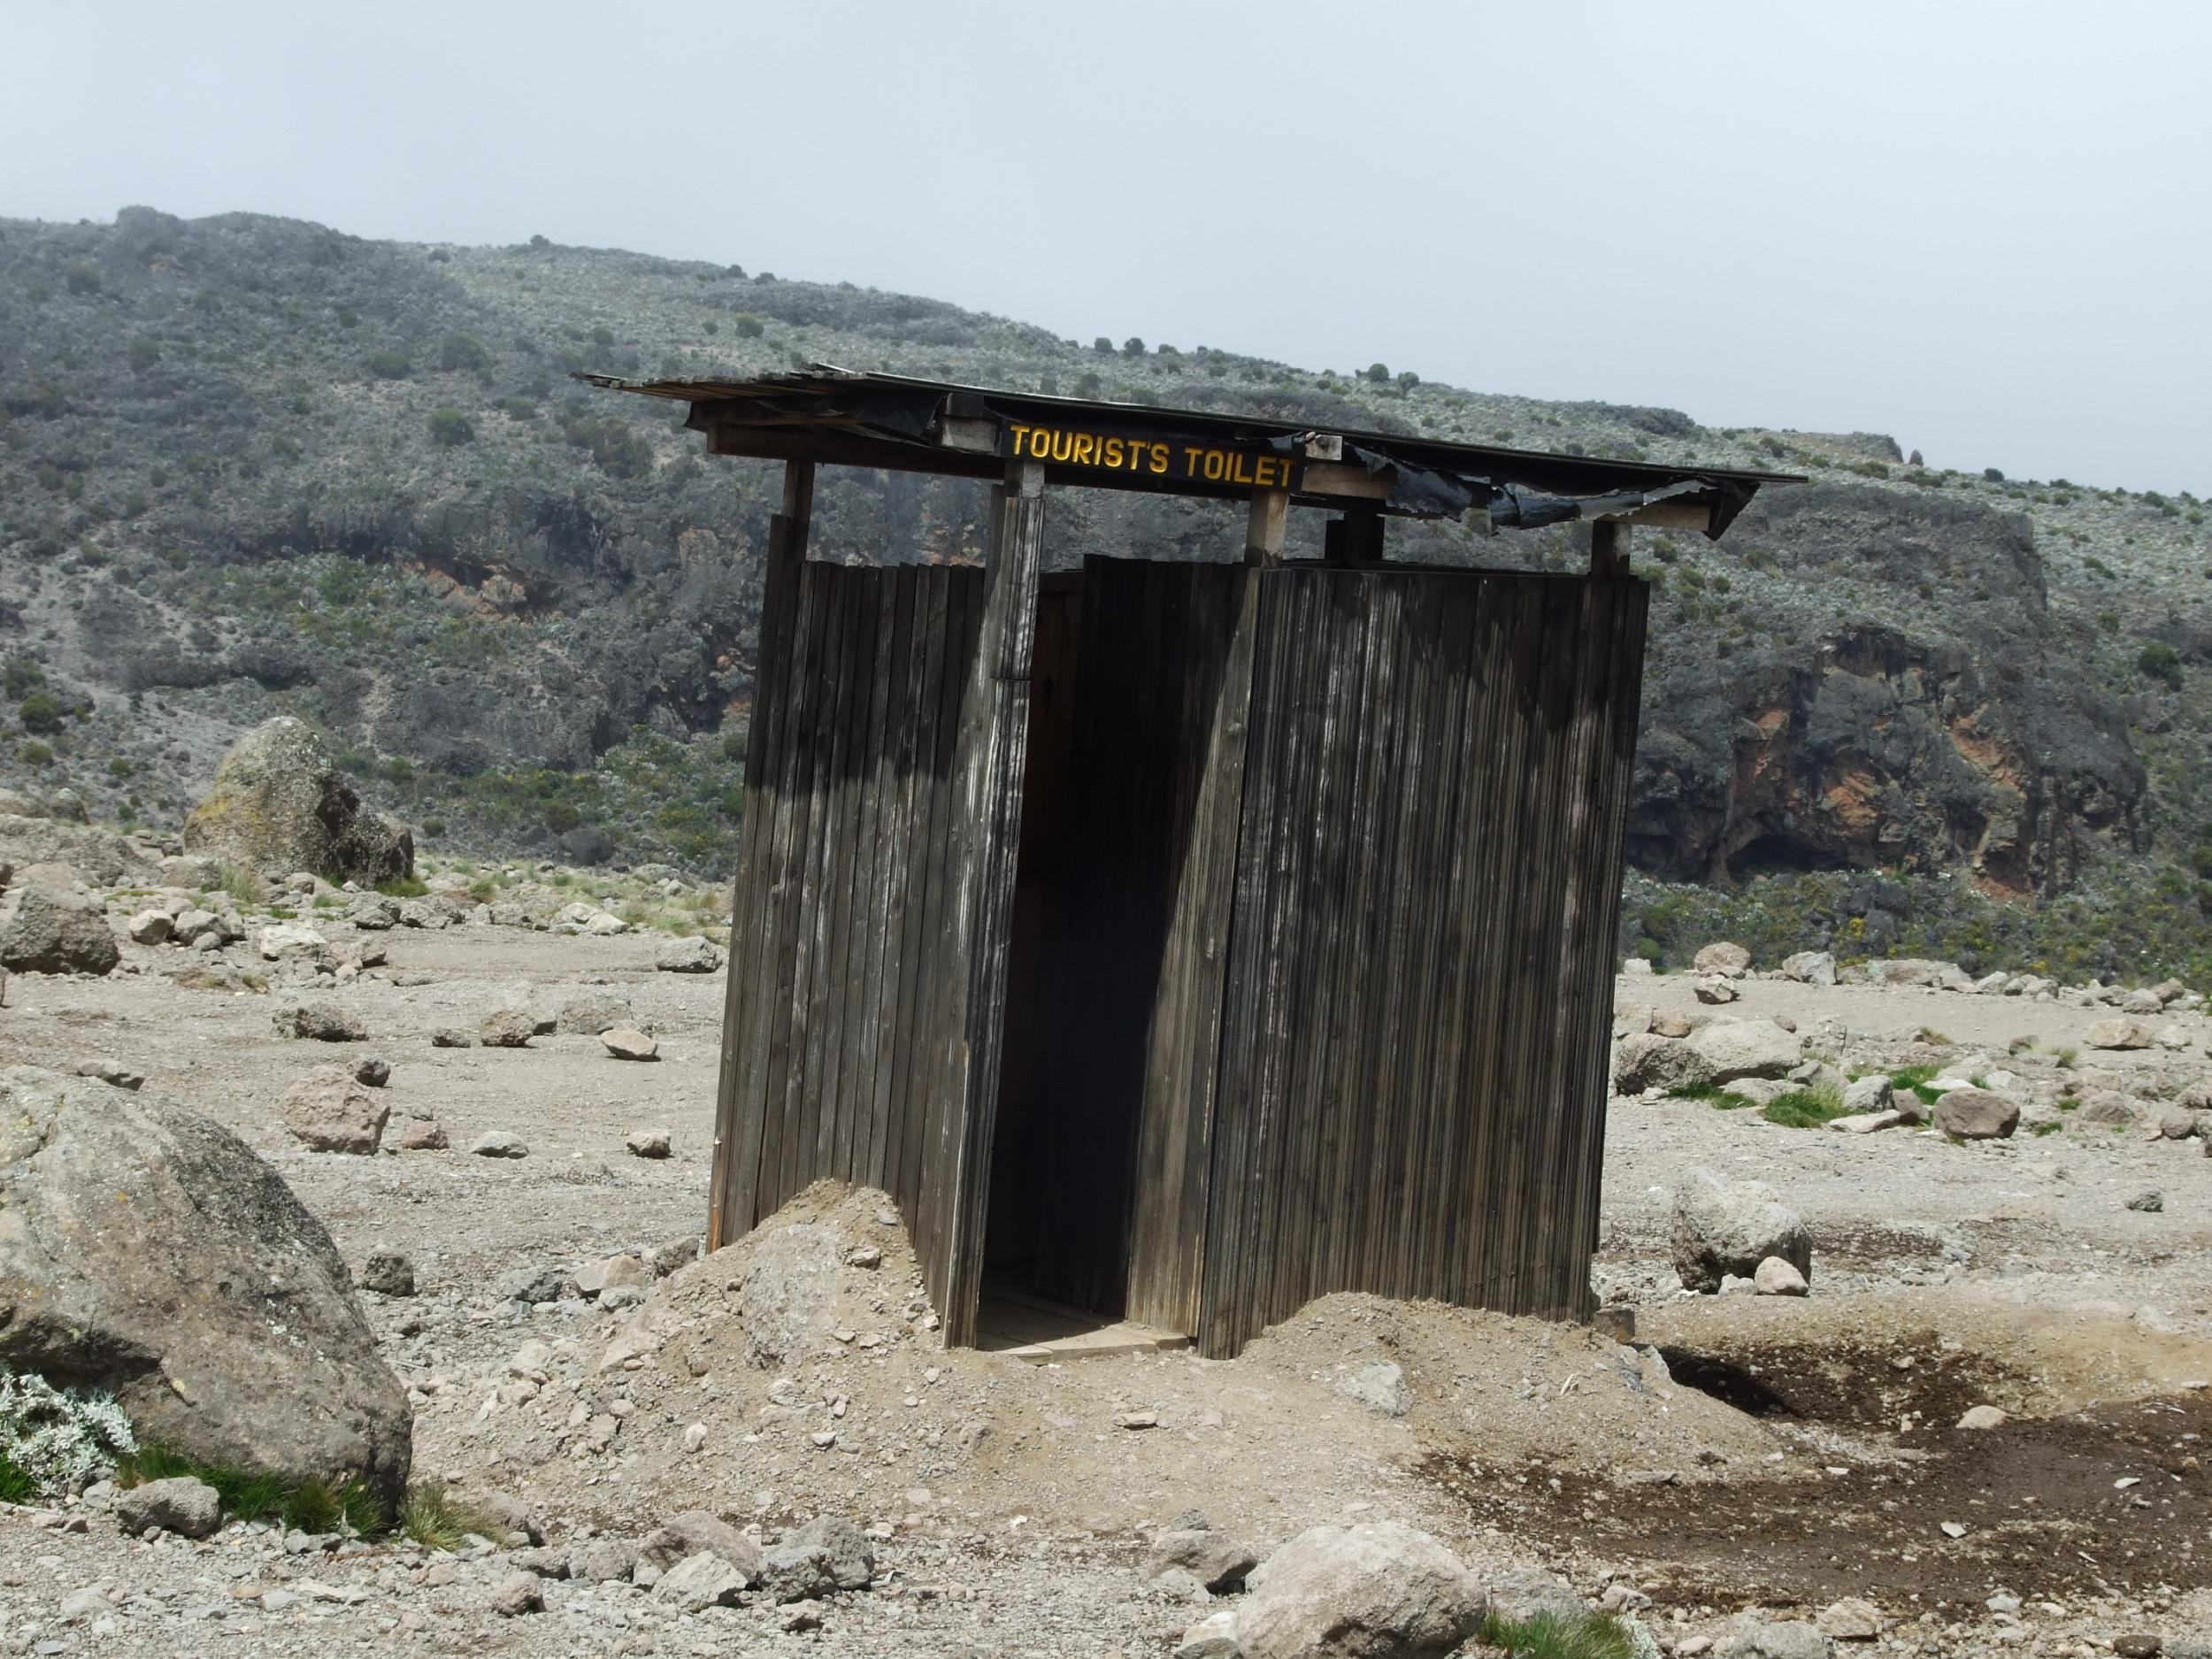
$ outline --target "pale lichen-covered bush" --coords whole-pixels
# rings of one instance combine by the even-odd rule
[[[79,1479],[97,1477],[137,1448],[129,1421],[114,1400],[102,1393],[57,1388],[37,1375],[0,1370],[0,1456],[50,1492]]]

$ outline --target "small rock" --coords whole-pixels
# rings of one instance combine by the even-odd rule
[[[536,1032],[536,1019],[527,1010],[515,1007],[503,1007],[487,1014],[480,1023],[478,1037],[482,1046],[488,1048],[516,1048],[527,1047]]]
[[[867,1589],[874,1577],[874,1556],[866,1537],[849,1521],[825,1516],[787,1535],[782,1543],[766,1554],[758,1586],[781,1602],[798,1601],[837,1591]]]
[[[586,1298],[598,1297],[607,1291],[618,1287],[628,1287],[641,1290],[649,1288],[652,1279],[649,1272],[635,1256],[626,1254],[618,1255],[587,1263],[578,1269],[573,1279],[578,1288]]]
[[[278,1035],[283,1038],[329,1041],[365,1041],[367,1031],[356,1018],[330,1003],[297,1003],[280,1008],[273,1016],[273,1024]]]
[[[1725,1275],[1753,1279],[1761,1262],[1780,1256],[1809,1282],[1812,1240],[1796,1212],[1782,1203],[1773,1189],[1759,1182],[1731,1182],[1702,1166],[1684,1171],[1676,1190],[1671,1240],[1671,1261],[1685,1286],[1703,1294],[1717,1292]]]
[[[1786,958],[1781,964],[1781,971],[1786,978],[1802,983],[1823,987],[1832,987],[1836,983],[1837,965],[1833,954],[1824,951],[1807,951],[1794,954]]]
[[[2162,1639],[2155,1633],[2134,1632],[2122,1635],[2113,1640],[2112,1651],[2116,1659],[2157,1659],[2163,1650]]]
[[[655,1037],[633,1028],[617,1027],[601,1033],[601,1041],[608,1054],[618,1059],[636,1062],[649,1062],[658,1059],[658,1043]]]
[[[721,949],[703,936],[695,935],[670,941],[661,946],[656,956],[655,966],[658,972],[687,973],[707,973],[718,971],[722,967],[724,957]]]
[[[1847,1641],[1873,1641],[1879,1638],[1881,1624],[1880,1616],[1877,1609],[1863,1599],[1854,1597],[1841,1600],[1831,1604],[1817,1616],[1816,1622],[1818,1630],[1835,1640]]]
[[[1747,949],[1738,944],[1726,941],[1717,941],[1702,948],[1695,954],[1691,965],[1695,972],[1711,974],[1740,974],[1747,970],[1751,958]]]
[[[490,1604],[492,1610],[500,1617],[510,1617],[541,1612],[545,1609],[543,1594],[538,1578],[526,1571],[515,1571],[505,1576],[493,1591]]]
[[[1694,997],[1701,1003],[1711,1005],[1724,1005],[1739,1000],[1739,993],[1734,986],[1725,979],[1714,976],[1704,976],[1693,980],[1692,987]]]
[[[626,1149],[634,1156],[649,1159],[664,1159],[670,1156],[672,1149],[671,1136],[669,1131],[640,1129],[631,1132],[626,1140]]]
[[[1985,1431],[2000,1427],[2008,1420],[2008,1416],[2003,1409],[1994,1405],[1984,1403],[1970,1408],[1958,1419],[1957,1427],[1962,1430]]]
[[[391,1110],[388,1102],[360,1087],[345,1066],[319,1065],[296,1081],[284,1096],[280,1109],[288,1132],[311,1151],[372,1156],[378,1149]]]
[[[380,1088],[388,1082],[391,1072],[390,1064],[380,1056],[369,1055],[362,1057],[354,1067],[354,1079],[365,1087]]]
[[[1168,1529],[1156,1535],[1145,1560],[1146,1577],[1155,1578],[1170,1571],[1181,1571],[1210,1593],[1225,1594],[1240,1586],[1258,1563],[1257,1555],[1225,1533],[1208,1529]]]
[[[1830,1130],[1840,1133],[1861,1135],[1871,1133],[1905,1124],[1908,1120],[1904,1112],[1893,1108],[1870,1112],[1844,1116],[1830,1120],[1826,1126]]]
[[[511,1132],[491,1131],[480,1135],[467,1149],[474,1156],[500,1158],[522,1158],[528,1156],[528,1148],[519,1137]]]
[[[664,1571],[652,1590],[654,1600],[674,1604],[680,1612],[695,1614],[711,1606],[736,1606],[741,1592],[749,1586],[747,1575],[712,1550],[691,1554]]]
[[[211,1537],[220,1525],[220,1498],[215,1488],[192,1477],[181,1476],[148,1482],[119,1493],[115,1505],[119,1525],[126,1533],[135,1535],[156,1527],[194,1540]]]
[[[2126,1207],[2129,1210],[2147,1213],[2159,1213],[2163,1211],[2162,1191],[2154,1188],[2141,1192],[2126,1201]]]
[[[1710,1650],[1716,1659],[1830,1659],[1833,1652],[1832,1640],[1812,1624],[1798,1621],[1763,1621],[1750,1616],[1740,1618],[1719,1645]]]
[[[686,1427],[681,1440],[687,1454],[696,1454],[703,1450],[709,1435],[707,1425],[702,1422],[695,1422]]]
[[[127,926],[128,935],[136,943],[150,946],[159,945],[167,941],[174,930],[175,918],[165,910],[146,910],[133,915]]]
[[[1395,1417],[1406,1416],[1414,1402],[1400,1365],[1384,1361],[1365,1365],[1338,1379],[1334,1385],[1336,1392],[1360,1403],[1369,1410],[1381,1416]]]
[[[439,1121],[425,1118],[409,1118],[403,1121],[393,1143],[403,1151],[445,1150],[449,1144],[447,1135]]]
[[[416,1290],[415,1269],[409,1257],[398,1252],[380,1251],[371,1254],[366,1259],[357,1280],[362,1288],[388,1296],[402,1297],[412,1296]]]
[[[601,1539],[571,1551],[568,1559],[568,1576],[572,1579],[592,1582],[616,1582],[630,1580],[638,1563],[639,1552],[636,1544],[622,1539]]]
[[[1805,1277],[1792,1263],[1778,1256],[1770,1256],[1759,1263],[1753,1277],[1757,1295],[1805,1297],[1809,1288]]]
[[[1970,1087],[1948,1091],[1939,1099],[1932,1110],[1932,1125],[1939,1133],[1967,1140],[1983,1140],[2011,1137],[2019,1124],[2019,1109],[2016,1102],[1990,1091]]]
[[[1245,1659],[1244,1651],[1237,1638],[1237,1615],[1233,1609],[1215,1612],[1185,1630],[1178,1645],[1171,1651],[1171,1659]]]
[[[466,1048],[473,1046],[473,1040],[469,1034],[450,1027],[436,1029],[431,1033],[430,1041],[433,1047],[445,1048]]]
[[[2151,1047],[2156,1039],[2152,1027],[2139,1018],[2121,1017],[2093,1023],[2084,1033],[2084,1041],[2088,1047],[2108,1050],[2130,1050]]]
[[[1870,1115],[1891,1109],[1894,1103],[1893,1087],[1888,1077],[1878,1074],[1850,1080],[1845,1087],[1842,1102],[1847,1114]]]

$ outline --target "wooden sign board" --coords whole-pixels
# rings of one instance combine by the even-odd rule
[[[1160,434],[1136,429],[1111,429],[1088,425],[1033,425],[1008,420],[1000,423],[998,453],[1010,458],[1041,461],[1055,466],[1164,484],[1194,482],[1260,489],[1297,489],[1302,464],[1263,445],[1194,443],[1187,434]]]

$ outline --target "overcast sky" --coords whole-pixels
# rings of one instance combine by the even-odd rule
[[[1069,3],[802,4],[307,5],[0,4],[0,216],[99,219],[135,203],[190,216],[242,209],[309,218],[365,237],[505,243],[536,234],[923,294],[1041,324],[1064,334],[1205,344],[1340,371],[1377,361],[1484,390],[1674,405],[1709,424],[1886,430],[1935,464],[2212,495],[2212,8],[2200,4],[1610,4]]]

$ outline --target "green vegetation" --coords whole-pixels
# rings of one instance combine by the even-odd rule
[[[40,1484],[22,1469],[5,1452],[0,1452],[0,1502],[27,1504],[35,1502],[41,1492]]]
[[[380,379],[393,380],[406,379],[412,373],[412,363],[404,352],[388,349],[373,353],[364,360],[364,366],[371,375]]]
[[[1809,1088],[1795,1089],[1782,1094],[1768,1103],[1761,1114],[1767,1121],[1785,1126],[1798,1128],[1817,1128],[1846,1114],[1841,1090],[1832,1084]]]
[[[441,1482],[418,1482],[411,1486],[396,1519],[396,1530],[424,1548],[451,1553],[461,1548],[468,1533],[495,1539],[504,1531],[496,1523],[457,1499]]]
[[[442,408],[434,411],[429,419],[429,428],[433,442],[442,447],[456,447],[475,442],[476,431],[473,422],[460,410],[450,408]]]
[[[1503,1650],[1516,1659],[1633,1659],[1640,1649],[1633,1635],[1618,1619],[1590,1612],[1566,1613],[1540,1612],[1525,1619],[1509,1619],[1494,1610],[1486,1615],[1477,1639],[1483,1646]]]
[[[1919,1065],[1902,1068],[1890,1074],[1889,1079],[1893,1094],[1912,1093],[1925,1104],[1932,1106],[1940,1097],[1941,1092],[1928,1086],[1940,1072],[1940,1068],[1932,1065]]]
[[[2145,644],[2138,655],[2136,664],[2138,671],[2146,677],[2174,689],[2180,688],[2183,677],[2181,658],[2173,647],[2161,642]]]
[[[294,1482],[280,1476],[230,1464],[204,1463],[161,1446],[143,1446],[117,1462],[117,1482],[125,1488],[159,1479],[180,1477],[195,1478],[217,1490],[225,1517],[233,1520],[280,1519],[287,1529],[326,1534],[345,1529],[366,1536],[382,1531],[385,1521],[370,1490],[350,1476],[334,1483],[317,1477]]]

